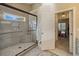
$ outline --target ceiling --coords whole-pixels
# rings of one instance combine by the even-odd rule
[[[29,5],[33,5],[35,3],[20,3],[18,4]]]

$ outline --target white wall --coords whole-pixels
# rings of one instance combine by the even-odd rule
[[[36,13],[38,16],[38,31],[36,32],[38,32],[37,36],[38,38],[37,39],[39,43],[39,47],[40,46],[42,50],[50,49],[54,49],[55,47],[55,25],[54,12],[54,5],[50,3],[51,4],[44,3],[46,4],[41,4],[41,6],[36,9],[37,12]],[[41,45],[40,43],[41,40]],[[35,6],[35,5],[34,4],[34,6]]]

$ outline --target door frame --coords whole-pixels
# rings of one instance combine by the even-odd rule
[[[56,41],[57,37],[56,35],[57,31],[57,30],[56,26],[57,28],[56,21],[57,21],[56,14],[63,12],[70,11],[74,12],[73,13],[73,42],[72,40],[73,44],[72,42],[73,47],[72,45],[73,49],[72,48],[73,52],[72,50],[73,55],[76,55],[76,24],[75,26],[76,20],[76,16],[75,18],[76,14],[76,8],[69,8],[67,9],[66,9],[58,11],[55,12],[55,41]],[[56,43],[56,42],[55,42],[55,43]]]

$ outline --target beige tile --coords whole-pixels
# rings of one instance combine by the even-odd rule
[[[22,43],[9,47],[2,50],[1,49],[1,54],[0,55],[3,56],[14,56],[25,49],[26,49],[36,43],[31,42],[29,43]],[[22,48],[19,48],[20,47]]]
[[[56,56],[56,55],[47,51],[42,51],[41,48],[40,50],[38,46],[36,47],[24,55],[25,56]]]
[[[59,56],[71,56],[73,55],[69,53],[60,49],[56,48],[57,49],[49,50],[51,53],[54,53]]]

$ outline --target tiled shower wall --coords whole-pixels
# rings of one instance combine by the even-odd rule
[[[8,47],[14,45],[21,43],[34,42],[36,41],[36,31],[28,31],[29,29],[29,16],[27,14],[26,19],[26,21],[24,22],[19,22],[19,29],[15,31],[7,32],[2,33],[4,32],[1,33],[1,30],[0,33],[0,49]],[[12,27],[9,28],[9,25],[4,27],[6,28],[5,29],[8,27],[11,31]]]
[[[33,41],[31,39],[31,34],[30,36],[31,33],[28,34],[27,27],[26,29],[27,25],[26,27],[24,26],[20,28],[24,29],[20,31],[9,32],[0,34],[0,47],[1,49],[4,48],[14,45],[18,44],[19,43],[25,43]],[[25,27],[25,29],[22,28]]]
[[[33,38],[32,34],[33,35],[32,33],[34,32],[30,32],[28,31],[29,29],[29,15],[15,10],[9,9],[10,8],[0,6],[0,15],[4,12],[10,13],[16,15],[25,17],[26,21],[27,22],[20,22],[19,26],[20,24],[19,30],[16,31],[4,32],[1,33],[1,29],[0,32],[0,49],[1,49],[14,45],[21,43],[25,43],[30,42],[35,40],[32,40]],[[10,26],[6,27],[5,25],[5,29],[9,27]],[[1,20],[2,20],[1,16],[0,19]],[[11,26],[10,29],[12,29]],[[15,3],[14,5],[16,6]],[[18,5],[19,5],[19,4],[18,3]],[[24,6],[24,5],[23,4],[23,6]],[[21,8],[21,7],[20,6],[20,8]],[[29,8],[30,8],[30,7],[29,6]],[[26,7],[26,9],[27,9],[27,8]]]

